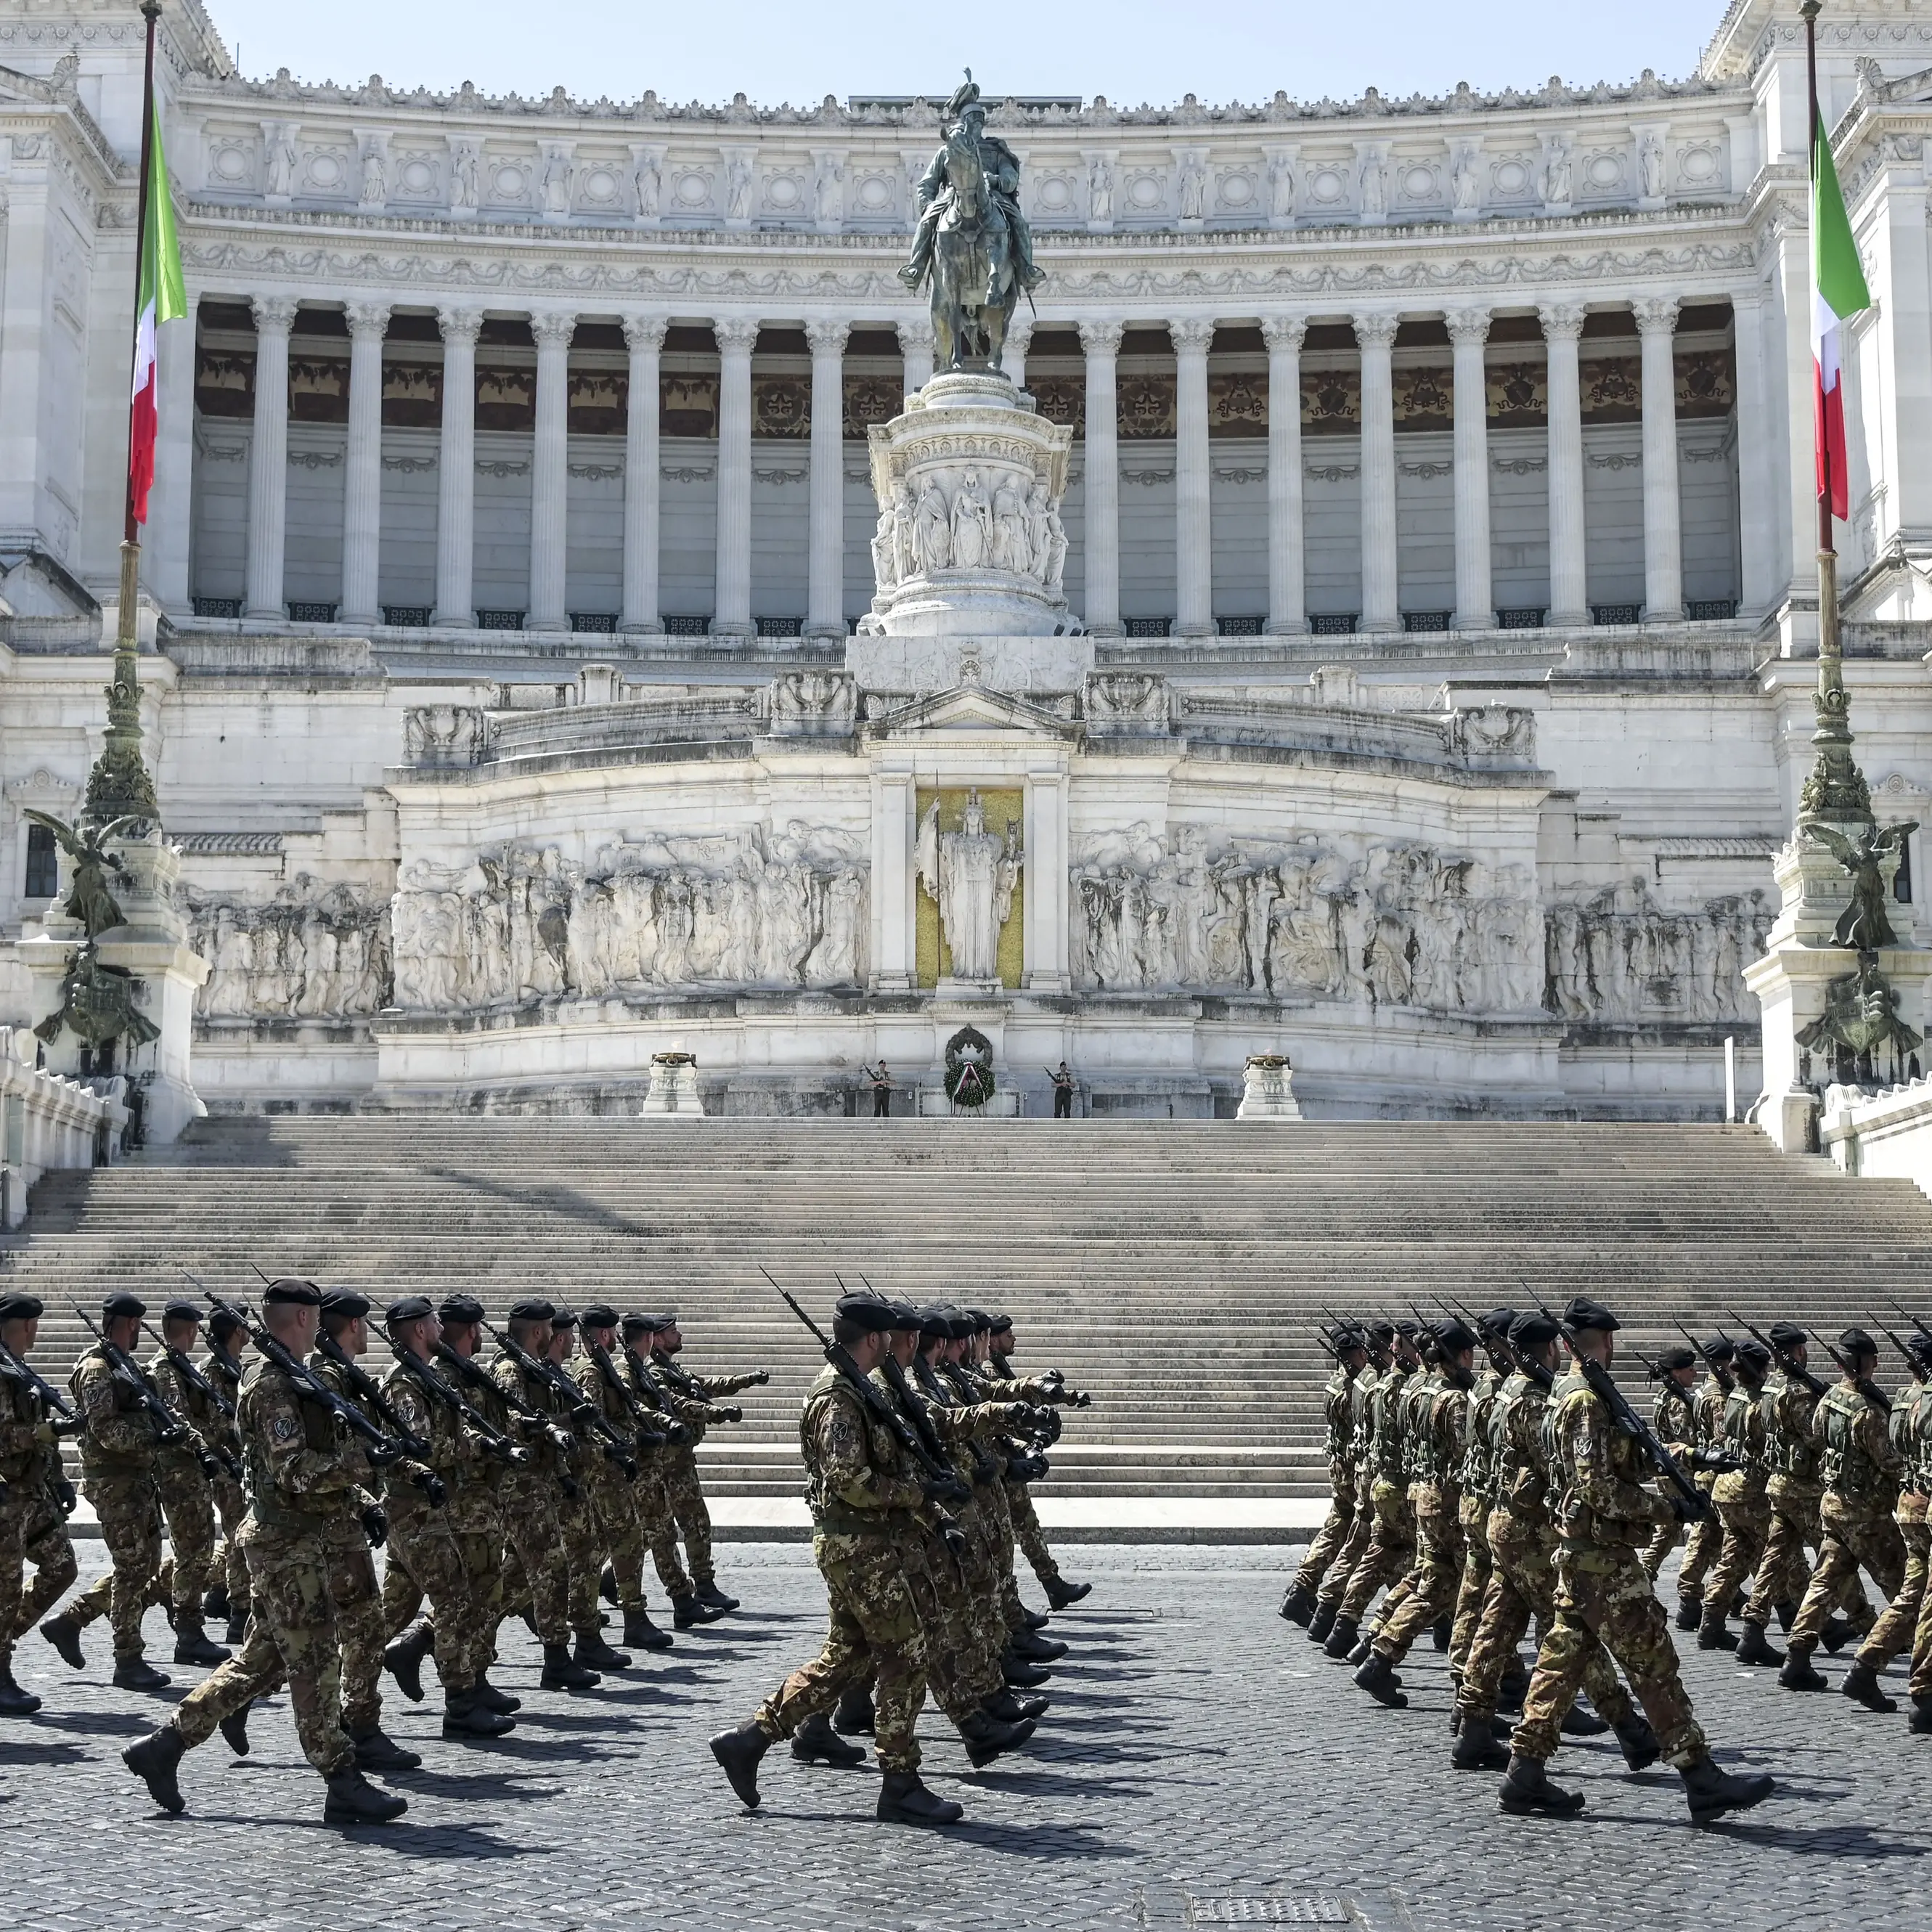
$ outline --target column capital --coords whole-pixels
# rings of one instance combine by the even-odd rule
[[[1392,312],[1372,311],[1355,315],[1351,318],[1358,347],[1365,350],[1372,346],[1379,349],[1391,348],[1400,326],[1400,318]]]
[[[1080,320],[1077,326],[1084,350],[1089,357],[1100,356],[1111,358],[1117,355],[1125,332],[1125,322],[1116,318],[1099,318]]]
[[[258,334],[288,335],[298,312],[298,303],[294,298],[255,296],[249,299]]]
[[[742,356],[748,359],[758,336],[760,325],[756,319],[739,316],[714,319],[712,328],[721,356]]]
[[[903,353],[932,352],[935,342],[934,328],[928,315],[896,319],[893,325]]]
[[[1546,341],[1556,340],[1575,340],[1580,337],[1586,312],[1581,304],[1553,302],[1538,304],[1538,312]]]
[[[575,334],[578,319],[574,311],[538,311],[530,314],[529,325],[539,352],[547,348],[568,350]]]
[[[1023,356],[1030,346],[1031,337],[1036,326],[1036,318],[1030,314],[1023,315],[1016,311],[1010,319],[1004,340],[1006,346]]]
[[[1445,312],[1444,322],[1453,344],[1472,343],[1479,346],[1486,343],[1492,320],[1490,310],[1480,308],[1462,308]]]
[[[481,310],[458,308],[439,308],[436,312],[440,331],[445,344],[460,342],[473,346],[477,340],[484,320]]]
[[[1308,326],[1306,316],[1298,315],[1272,314],[1262,316],[1259,327],[1269,352],[1298,352],[1303,345]]]
[[[1168,322],[1170,340],[1176,355],[1198,355],[1204,357],[1211,345],[1216,324],[1210,319],[1190,317]]]
[[[1640,335],[1660,334],[1667,337],[1673,334],[1680,305],[1676,297],[1648,297],[1634,301],[1631,306]]]
[[[662,314],[633,312],[623,314],[620,321],[627,346],[632,350],[661,350],[668,328],[668,319]]]
[[[843,318],[814,318],[806,322],[805,332],[811,353],[814,358],[826,356],[842,356],[849,335],[851,325],[849,320]]]
[[[380,343],[386,334],[387,324],[392,312],[392,305],[386,302],[370,302],[349,304],[345,313],[352,340],[375,340]]]

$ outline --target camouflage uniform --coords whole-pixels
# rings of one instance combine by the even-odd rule
[[[1460,1676],[1467,1661],[1492,1570],[1492,1557],[1486,1527],[1496,1496],[1490,1426],[1492,1410],[1504,1378],[1492,1367],[1480,1372],[1468,1395],[1465,1447],[1457,1473],[1461,1497],[1460,1517],[1464,1546],[1462,1570],[1456,1601],[1448,1658],[1452,1676]]]
[[[1737,1591],[1759,1566],[1772,1515],[1766,1492],[1768,1478],[1764,1413],[1760,1393],[1741,1377],[1726,1400],[1721,1421],[1721,1448],[1743,1467],[1717,1475],[1712,1496],[1724,1528],[1720,1552],[1706,1585],[1702,1614],[1706,1617],[1726,1618]]]
[[[1789,1635],[1792,1648],[1807,1653],[1820,1640],[1831,1614],[1842,1600],[1846,1580],[1855,1580],[1860,1566],[1868,1570],[1888,1600],[1900,1590],[1906,1563],[1905,1546],[1892,1515],[1905,1466],[1888,1437],[1886,1418],[1855,1388],[1842,1382],[1831,1387],[1818,1403],[1812,1418],[1816,1438],[1822,1446],[1821,1468],[1825,1485],[1820,1511],[1822,1533],[1820,1556]]]
[[[1411,1534],[1409,1562],[1394,1582],[1370,1624],[1372,1630],[1384,1628],[1416,1590],[1430,1557],[1418,1513],[1418,1492],[1428,1480],[1423,1438],[1428,1415],[1443,1384],[1441,1364],[1432,1361],[1406,1384],[1398,1405],[1404,1499]]]
[[[820,1656],[791,1674],[757,1712],[755,1723],[769,1738],[788,1738],[807,1718],[830,1711],[846,1687],[874,1675],[874,1741],[880,1766],[886,1772],[916,1772],[920,1756],[914,1726],[926,1690],[926,1669],[920,1618],[901,1553],[903,1546],[934,1520],[920,1482],[910,1473],[896,1436],[873,1418],[862,1398],[836,1370],[827,1366],[808,1393],[800,1424],[801,1446],[807,1470],[807,1496],[814,1520],[814,1556],[827,1584],[830,1625]]]
[[[0,1678],[9,1672],[14,1642],[55,1604],[76,1579],[77,1565],[66,1525],[64,1503],[71,1504],[71,1494],[61,1472],[59,1448],[50,1414],[28,1382],[0,1372],[0,1475],[7,1491],[0,1498]],[[24,1588],[25,1566],[31,1564],[37,1574],[31,1589]]]
[[[171,1413],[189,1432],[185,1442],[156,1453],[156,1484],[167,1529],[171,1556],[158,1575],[154,1600],[171,1600],[173,1623],[178,1634],[202,1630],[203,1599],[213,1568],[218,1538],[216,1504],[212,1480],[202,1459],[218,1460],[216,1450],[226,1430],[224,1419],[170,1363],[164,1349],[157,1348],[146,1365],[146,1371]]]
[[[1358,1622],[1379,1591],[1406,1575],[1414,1556],[1415,1526],[1409,1504],[1402,1427],[1402,1399],[1415,1372],[1399,1363],[1378,1380],[1371,1399],[1370,1433],[1373,1528],[1340,1600],[1337,1618]]]
[[[716,1405],[723,1399],[755,1384],[756,1375],[699,1378],[682,1369],[667,1352],[653,1348],[650,1359],[660,1388],[674,1399],[674,1412],[691,1432],[688,1442],[670,1446],[663,1451],[665,1485],[676,1528],[682,1538],[687,1565],[694,1586],[700,1590],[716,1582],[711,1550],[711,1522],[704,1496],[695,1454],[710,1422],[725,1420]]]
[[[359,1518],[374,1499],[360,1484],[365,1462],[340,1434],[330,1412],[302,1400],[281,1371],[266,1361],[252,1364],[244,1380],[237,1419],[250,1511],[241,1535],[250,1574],[253,1617],[244,1648],[188,1694],[170,1722],[189,1748],[204,1742],[224,1719],[286,1682],[298,1738],[309,1762],[326,1778],[353,1768],[355,1748],[343,1724],[336,1582],[354,1574],[344,1553],[358,1545],[368,1558]],[[374,1568],[366,1568],[356,1585],[374,1594]]]
[[[1898,1432],[1898,1444],[1910,1472],[1907,1479],[1912,1488],[1922,1496],[1932,1496],[1932,1386],[1922,1384],[1914,1393]],[[1928,1577],[1912,1636],[1909,1693],[1920,1711],[1932,1709],[1932,1576]]]
[[[1700,1613],[1704,1585],[1721,1551],[1724,1531],[1721,1520],[1714,1506],[1708,1514],[1691,1526],[1676,1581],[1680,1608],[1694,1616]],[[1723,1417],[1728,1388],[1714,1376],[1708,1376],[1696,1390],[1694,1402],[1694,1444],[1698,1449],[1714,1450],[1721,1445]],[[1692,1474],[1694,1484],[1708,1498],[1712,1496],[1716,1480],[1715,1472],[1699,1470]]]
[[[539,1640],[547,1648],[566,1644],[571,1634],[570,1567],[562,1530],[566,1504],[582,1501],[577,1456],[562,1447],[557,1436],[525,1430],[526,1440],[533,1454],[530,1466],[503,1469],[497,1492],[508,1549],[502,1572],[501,1600],[505,1614],[514,1613],[526,1604]],[[497,1384],[538,1413],[550,1416],[559,1432],[569,1429],[562,1396],[547,1377],[528,1377],[508,1352],[500,1352],[490,1366]],[[586,1629],[597,1630],[594,1572],[587,1580]]]
[[[1496,1494],[1486,1524],[1492,1567],[1480,1615],[1456,1693],[1458,1716],[1485,1725],[1492,1716],[1502,1677],[1517,1658],[1518,1647],[1534,1620],[1540,1644],[1552,1626],[1558,1537],[1550,1512],[1550,1472],[1544,1438],[1546,1393],[1540,1382],[1518,1371],[1502,1384],[1490,1408],[1486,1423]],[[1584,1654],[1580,1684],[1600,1714],[1619,1729],[1628,1723],[1632,1708],[1602,1643],[1580,1630],[1577,1644]]]
[[[1465,1542],[1460,1518],[1461,1497],[1456,1476],[1466,1450],[1472,1384],[1453,1370],[1445,1369],[1432,1378],[1426,1401],[1419,1401],[1412,1412],[1417,1426],[1412,1444],[1412,1466],[1417,1474],[1410,1494],[1417,1530],[1419,1556],[1406,1597],[1386,1616],[1372,1648],[1393,1664],[1400,1662],[1416,1638],[1455,1607],[1462,1571]]]
[[[1372,1498],[1376,1474],[1372,1451],[1372,1400],[1381,1372],[1372,1361],[1356,1378],[1351,1390],[1348,1458],[1354,1473],[1354,1500],[1350,1529],[1316,1594],[1318,1606],[1338,1610],[1348,1583],[1367,1548],[1378,1521]]]
[[[1666,1374],[1654,1400],[1652,1421],[1654,1433],[1680,1464],[1687,1466],[1698,1445],[1695,1401],[1692,1393]],[[1675,1547],[1680,1528],[1674,1516],[1669,1523],[1660,1523],[1640,1558],[1646,1574],[1654,1582],[1670,1552]]]
[[[1354,1380],[1344,1364],[1338,1362],[1324,1388],[1323,1406],[1331,1498],[1329,1510],[1294,1576],[1291,1588],[1312,1594],[1323,1582],[1341,1551],[1346,1546],[1354,1525],[1358,1502],[1358,1472],[1351,1456],[1353,1432],[1352,1394]]]
[[[634,1492],[635,1480],[600,1453],[580,1459],[575,1474],[583,1495],[583,1508],[574,1527],[577,1538],[569,1566],[574,1576],[584,1555],[584,1532],[589,1530],[596,1546],[590,1605],[595,1617],[595,1580],[608,1554],[617,1585],[620,1609],[629,1617],[646,1608],[641,1582],[646,1532]],[[635,1427],[623,1390],[609,1385],[598,1364],[586,1352],[572,1360],[570,1372],[585,1397],[613,1427],[627,1437],[634,1436]]]
[[[104,1614],[110,1616],[117,1661],[140,1658],[143,1650],[140,1622],[162,1563],[162,1514],[154,1471],[158,1450],[155,1427],[140,1396],[116,1376],[98,1344],[82,1356],[69,1378],[74,1406],[83,1420],[80,1442],[83,1490],[94,1507],[113,1568],[76,1599],[66,1615],[76,1626],[83,1628]]]
[[[680,1558],[668,1478],[670,1444],[640,1450],[639,1478],[632,1493],[640,1529],[666,1595],[674,1600],[691,1594],[694,1586]],[[621,1367],[632,1392],[662,1430],[680,1425],[666,1395],[650,1371],[647,1358],[627,1346]]]
[[[1932,1385],[1917,1380],[1896,1393],[1887,1433],[1901,1464],[1901,1486],[1894,1516],[1906,1557],[1901,1581],[1888,1605],[1857,1652],[1856,1660],[1882,1672],[1895,1655],[1911,1651],[1926,1591],[1932,1536],[1928,1528],[1928,1491],[1932,1491],[1932,1472],[1920,1450],[1918,1412],[1922,1406],[1932,1411]]]
[[[1004,1498],[1015,1541],[1041,1585],[1051,1590],[1064,1581],[1046,1540],[1027,1483],[1008,1474],[1002,1478]],[[1040,1379],[1015,1378],[1001,1357],[990,1355],[976,1372],[975,1378],[982,1400],[992,1402],[1046,1402],[1052,1399],[1047,1383]]]
[[[1552,1483],[1561,1484],[1556,1523],[1559,1536],[1553,1620],[1543,1643],[1511,1748],[1515,1754],[1545,1763],[1557,1748],[1561,1721],[1574,1701],[1599,1641],[1622,1666],[1656,1733],[1664,1759],[1680,1768],[1703,1761],[1708,1752],[1683,1685],[1666,1618],[1642,1566],[1639,1554],[1666,1514],[1676,1515],[1664,1498],[1640,1484],[1648,1472],[1637,1445],[1616,1424],[1580,1372],[1558,1378],[1550,1394],[1547,1430]]]
[[[1766,1459],[1772,1468],[1767,1492],[1773,1514],[1744,1620],[1766,1625],[1777,1606],[1796,1604],[1804,1594],[1814,1570],[1809,1552],[1822,1544],[1821,1502],[1824,1491],[1815,1413],[1820,1400],[1799,1379],[1775,1371],[1767,1380],[1760,1406],[1764,1414]],[[1868,1630],[1876,1617],[1854,1574],[1840,1580],[1840,1603],[1859,1631]]]
[[[248,1570],[238,1538],[247,1513],[247,1501],[244,1486],[223,1470],[211,1479],[223,1535],[215,1563],[227,1594],[230,1620],[238,1623],[246,1618],[249,1601]],[[202,1366],[206,1378],[220,1393],[232,1412],[238,1409],[242,1380],[240,1364],[210,1346]],[[221,1421],[218,1432],[220,1448],[239,1460],[239,1441],[232,1422]]]

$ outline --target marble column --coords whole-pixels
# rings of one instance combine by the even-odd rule
[[[1650,298],[1633,304],[1640,340],[1646,600],[1642,614],[1645,622],[1679,622],[1684,616],[1678,458],[1675,394],[1674,336],[1678,304],[1675,298]]]
[[[1737,381],[1736,411],[1740,548],[1740,616],[1760,617],[1772,607],[1777,595],[1780,522],[1778,501],[1779,475],[1778,439],[1767,386],[1766,332],[1768,308],[1762,288],[1756,286],[1732,295]]]
[[[1268,551],[1269,556],[1269,614],[1264,628],[1270,634],[1306,633],[1304,484],[1299,357],[1307,325],[1304,316],[1264,316],[1261,326],[1269,355]]]
[[[1452,622],[1457,629],[1493,628],[1497,618],[1493,603],[1485,350],[1490,319],[1487,310],[1472,308],[1452,311],[1446,317],[1454,356],[1454,469],[1456,609]]]
[[[1215,326],[1211,320],[1192,318],[1169,323],[1169,332],[1176,361],[1176,570],[1177,604],[1174,634],[1186,638],[1214,635],[1210,502],[1211,476],[1209,452],[1208,360]]]
[[[660,460],[661,352],[667,327],[665,317],[632,314],[622,318],[622,327],[629,352],[622,562],[622,599],[620,629],[629,634],[656,634],[663,629],[658,608],[660,523],[662,484]]]
[[[933,326],[928,315],[900,319],[895,324],[904,362],[903,390],[906,394],[917,393],[932,377],[935,339]]]
[[[733,318],[714,321],[713,329],[720,356],[715,609],[711,631],[714,637],[749,641],[756,634],[751,606],[752,356],[760,327],[755,319]]]
[[[1034,318],[1029,312],[1018,310],[1011,318],[1003,346],[1002,368],[1012,381],[1016,390],[1024,389],[1026,358],[1034,326]]]
[[[381,520],[382,346],[390,311],[387,303],[352,304],[346,313],[351,339],[349,410],[344,480],[343,570],[339,622],[368,626],[379,621],[378,587]]]
[[[1399,322],[1395,315],[1371,313],[1352,318],[1360,357],[1360,538],[1362,592],[1361,630],[1369,634],[1400,631],[1395,446],[1394,424],[1392,349]]]
[[[1583,462],[1581,428],[1579,344],[1585,313],[1580,304],[1546,304],[1538,306],[1547,352],[1547,473],[1550,540],[1550,595],[1546,621],[1552,626],[1584,626],[1592,621],[1587,601]]]
[[[1118,451],[1118,355],[1125,326],[1116,320],[1081,322],[1078,330],[1085,353],[1084,442],[1084,617],[1087,629],[1097,637],[1121,635],[1119,589],[1119,488]]]
[[[538,314],[530,317],[537,356],[531,498],[530,608],[526,622],[530,630],[554,633],[568,629],[567,590],[568,417],[568,352],[577,324],[574,314]]]
[[[289,339],[298,305],[292,298],[256,297],[251,302],[257,340],[253,430],[250,452],[244,616],[280,622],[285,616],[284,584],[286,539]]]
[[[442,308],[437,314],[443,346],[435,620],[439,625],[468,628],[474,624],[473,574],[475,478],[474,434],[476,383],[475,351],[482,318],[479,310]]]
[[[843,355],[850,325],[844,320],[814,320],[805,329],[812,358],[810,430],[807,615],[802,635],[806,640],[842,640],[846,634],[844,607]]]

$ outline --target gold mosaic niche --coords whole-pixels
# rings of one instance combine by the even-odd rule
[[[916,888],[916,971],[919,986],[935,988],[940,976],[951,970],[950,950],[944,940],[938,902],[920,884]],[[1000,930],[998,954],[999,977],[1003,986],[1016,990],[1020,986],[1024,964],[1023,907],[1025,881],[1024,862],[1008,917]],[[1024,838],[1024,793],[1021,788],[980,790],[980,797],[987,830],[1004,838],[1011,825],[1017,838]],[[916,795],[916,824],[921,824],[935,799],[939,805],[938,826],[941,832],[961,831],[970,788],[919,788]]]

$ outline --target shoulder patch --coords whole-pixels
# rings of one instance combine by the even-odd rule
[[[269,1432],[272,1441],[279,1444],[298,1440],[302,1434],[300,1424],[293,1414],[279,1412],[271,1419]]]

